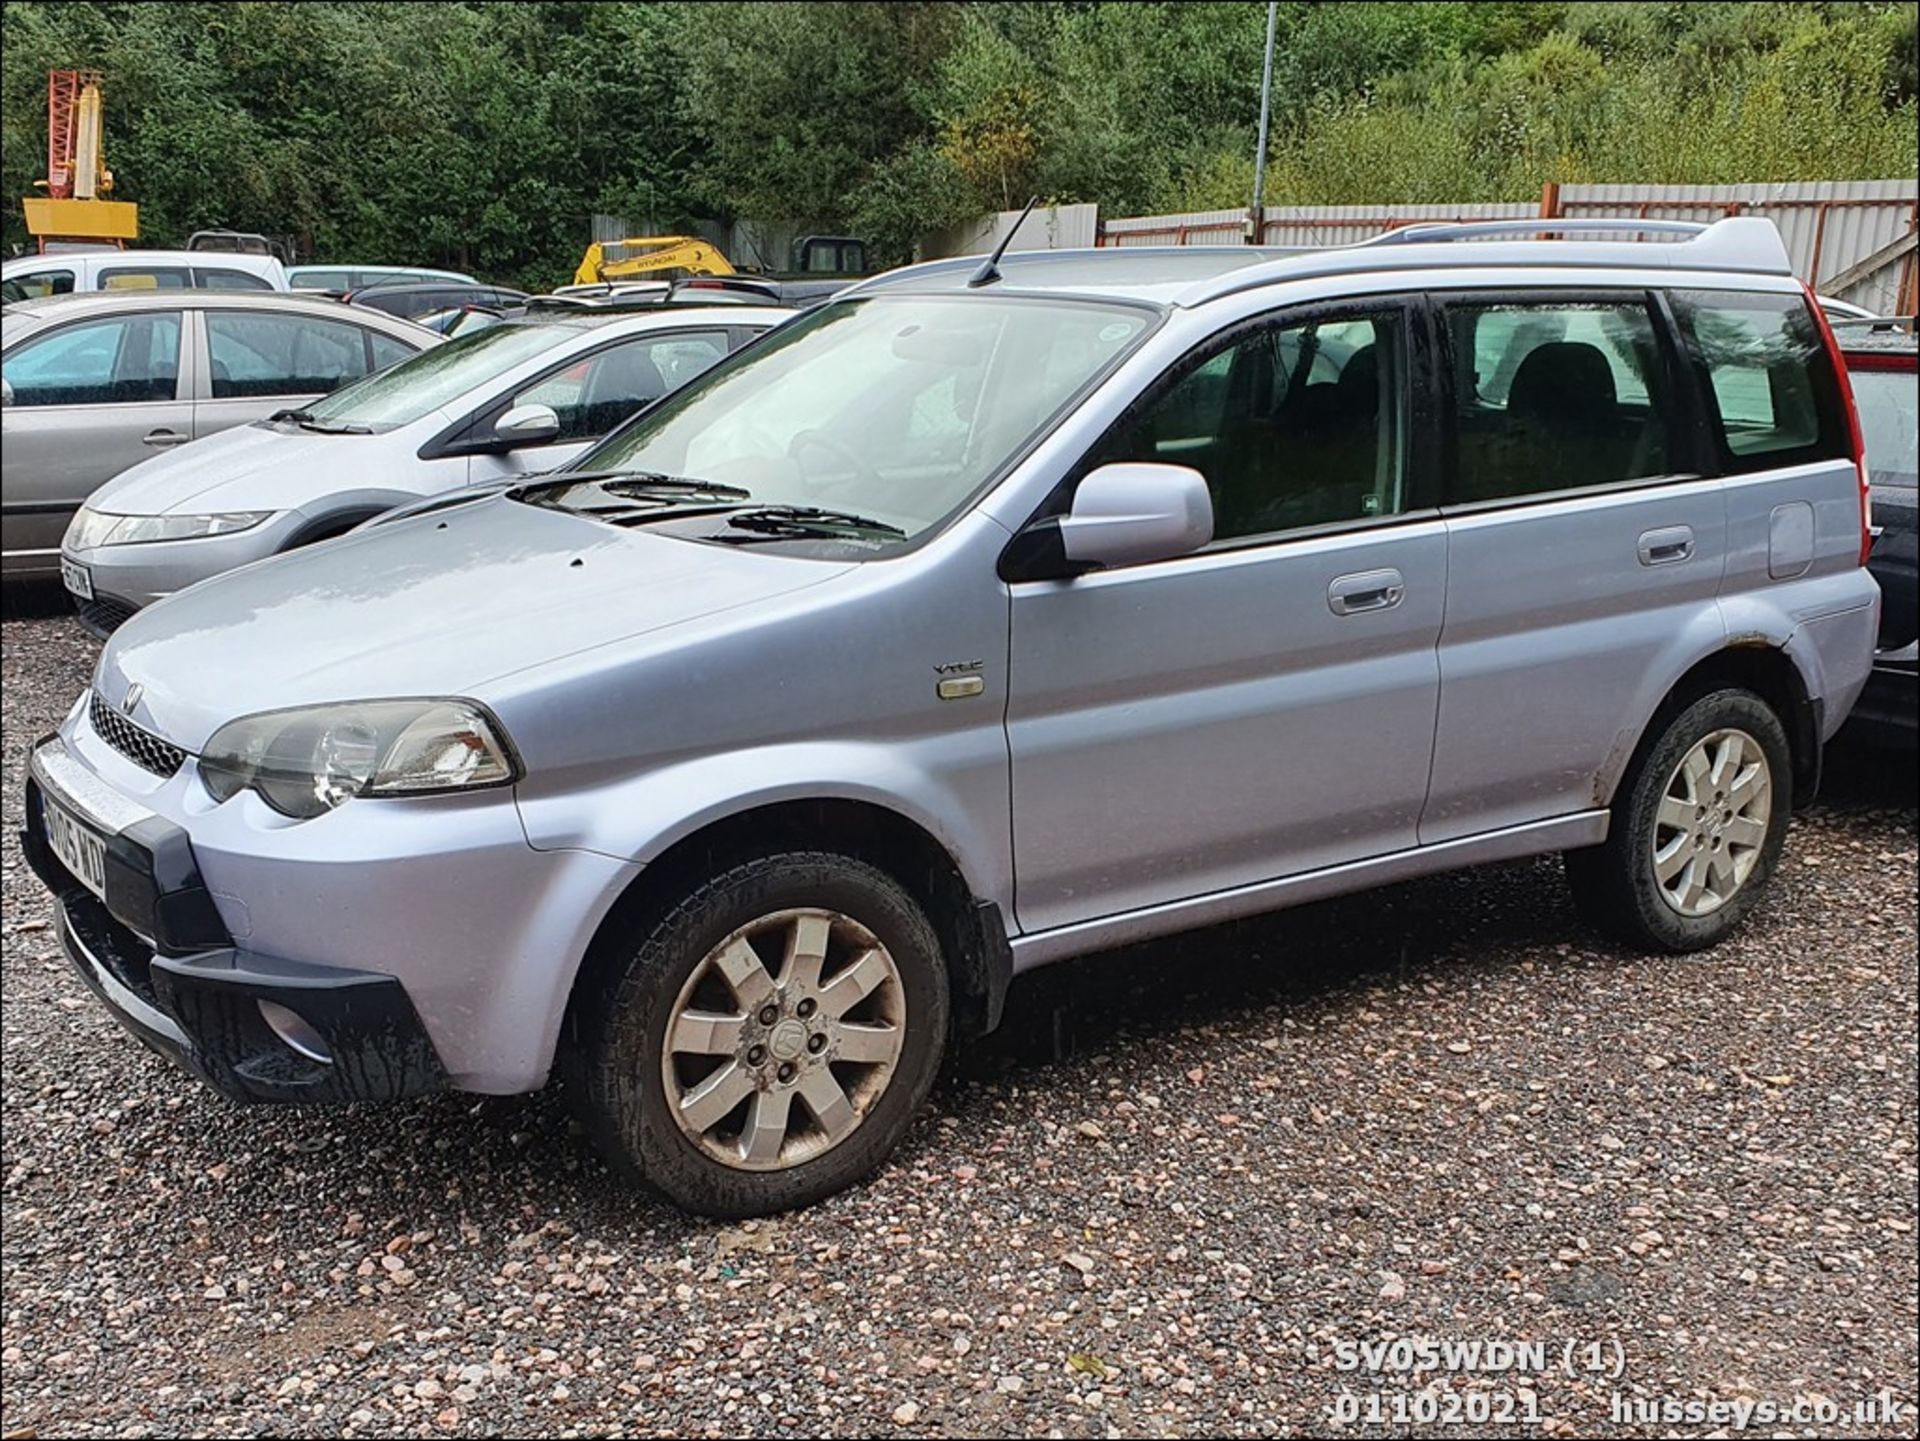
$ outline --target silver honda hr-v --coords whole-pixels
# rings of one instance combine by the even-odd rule
[[[905,1133],[949,1046],[998,1023],[1010,976],[1065,956],[1447,868],[1562,850],[1584,913],[1638,947],[1690,951],[1724,938],[1759,900],[1822,752],[1868,676],[1876,624],[1860,441],[1830,336],[1767,222],[1732,218],[1705,229],[1636,221],[1546,240],[1552,222],[1405,230],[1363,246],[1289,253],[1238,248],[1037,253],[926,264],[874,279],[742,349],[560,471],[226,574],[154,605],[117,632],[62,726],[32,749],[24,842],[79,975],[132,1031],[232,1100],[284,1102],[533,1090],[560,1076],[609,1161],[695,1211],[742,1216],[808,1203],[872,1172]]]

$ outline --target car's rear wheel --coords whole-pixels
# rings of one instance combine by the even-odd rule
[[[617,1170],[650,1183],[688,1210],[728,1217],[767,1214],[817,1200],[869,1175],[904,1135],[938,1071],[948,1029],[948,979],[937,936],[920,907],[898,883],[872,865],[828,853],[768,855],[712,878],[644,929],[595,995],[578,1006],[575,1101],[591,1137]]]
[[[1761,697],[1745,690],[1725,689],[1703,695],[1672,715],[1622,779],[1613,807],[1608,839],[1602,846],[1567,854],[1566,868],[1582,913],[1592,922],[1638,947],[1679,952],[1714,945],[1735,927],[1757,901],[1779,858],[1789,819],[1792,779],[1791,754],[1782,721]]]

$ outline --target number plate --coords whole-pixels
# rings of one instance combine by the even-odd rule
[[[66,589],[80,600],[90,601],[95,597],[89,570],[84,566],[62,556],[60,563],[61,578]]]
[[[106,839],[49,798],[43,804],[49,844],[54,853],[74,876],[98,897],[104,898],[104,876]]]

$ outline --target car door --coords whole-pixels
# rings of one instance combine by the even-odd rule
[[[4,546],[9,571],[49,572],[56,568],[59,543],[72,514],[97,486],[160,450],[192,438],[191,353],[183,343],[186,319],[178,309],[144,309],[55,325],[24,340],[4,357],[4,371],[10,395],[0,419],[0,472],[4,477]]]
[[[702,329],[655,331],[628,338],[558,364],[491,405],[463,430],[469,449],[468,481],[476,483],[559,468],[648,404],[693,378],[729,353],[729,330],[710,326]],[[487,446],[495,422],[510,409],[531,403],[551,406],[560,422],[560,433],[550,442],[504,451]]]
[[[194,408],[194,435],[199,438],[307,402],[379,367],[373,349],[373,331],[347,320],[251,307],[243,309],[208,308],[197,312],[206,361],[203,383]]]
[[[1716,597],[1726,556],[1726,511],[1719,482],[1702,478],[1691,386],[1680,365],[1664,302],[1643,290],[1461,295],[1439,297],[1437,330],[1444,347],[1450,458],[1442,484],[1450,553],[1446,622],[1440,641],[1441,693],[1431,795],[1419,827],[1422,842],[1432,843],[1595,809],[1630,756],[1662,653],[1684,649],[1703,627],[1719,627]]]
[[[1446,563],[1444,526],[1428,503],[1427,406],[1416,404],[1415,376],[1426,368],[1422,313],[1411,301],[1392,297],[1288,312],[1239,325],[1189,356],[1082,464],[1141,459],[1193,466],[1205,475],[1215,506],[1215,542],[1194,556],[1060,579],[1011,584],[1010,746],[1018,918],[1025,931],[1044,930],[1412,847],[1429,776]]]

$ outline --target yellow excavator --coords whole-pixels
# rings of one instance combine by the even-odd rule
[[[593,243],[587,248],[573,281],[582,285],[616,281],[677,270],[690,275],[725,276],[737,273],[717,247],[695,236],[654,236]],[[614,251],[616,258],[607,258]]]

